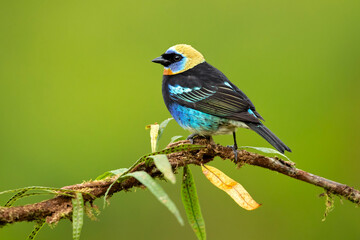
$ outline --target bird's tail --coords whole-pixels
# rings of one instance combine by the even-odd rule
[[[291,149],[287,146],[273,133],[265,126],[262,124],[251,123],[247,123],[248,126],[257,133],[270,143],[272,146],[276,148],[279,152],[284,153],[285,150],[289,152],[291,152]]]

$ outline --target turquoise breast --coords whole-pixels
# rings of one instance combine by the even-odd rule
[[[229,120],[198,111],[197,110],[182,106],[176,103],[172,103],[169,107],[169,110],[174,119],[177,121],[180,126],[194,133],[197,133],[205,135],[224,134],[228,133],[222,131],[228,128],[229,134],[234,128],[234,126],[230,126]]]

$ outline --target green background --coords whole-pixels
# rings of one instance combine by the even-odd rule
[[[250,97],[266,121],[266,125],[294,150],[288,156],[302,169],[359,188],[360,94],[360,1],[255,1],[47,1],[32,1],[0,1],[0,190],[36,185],[59,187],[92,179],[107,170],[130,166],[138,157],[150,151],[149,133],[144,126],[170,117],[161,97],[162,67],[150,62],[169,47],[178,43],[190,44],[203,53],[207,61],[221,70]],[[218,159],[211,163],[242,184],[262,206],[254,211],[246,211],[237,206],[227,195],[210,184],[205,178],[198,167],[192,167],[209,239],[360,239],[360,209],[347,201],[341,203],[337,197],[334,210],[325,222],[321,221],[325,207],[324,200],[318,197],[322,189],[258,167],[247,166],[236,170],[231,162]],[[147,191],[137,189],[129,193],[120,193],[111,198],[111,205],[102,211],[97,222],[86,219],[81,239],[196,239],[189,225],[181,227],[173,216]],[[46,227],[38,234],[38,239],[71,239],[71,222],[62,220],[55,229]],[[24,239],[33,228],[33,223],[20,223],[0,229],[0,239]],[[238,145],[271,147],[268,143],[253,132],[241,128],[238,132]],[[185,217],[180,198],[180,174],[176,185],[161,183]],[[173,135],[188,135],[175,122],[171,122],[162,139],[163,147]],[[218,136],[214,140],[224,145],[233,143],[231,136]],[[1,196],[0,200],[3,205],[7,198]],[[18,202],[24,204],[38,199]]]

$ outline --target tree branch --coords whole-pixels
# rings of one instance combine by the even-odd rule
[[[329,193],[341,196],[354,203],[360,204],[360,191],[346,185],[332,181],[296,168],[292,163],[276,158],[271,158],[242,150],[238,152],[238,158],[236,162],[239,165],[247,164],[262,167],[314,185],[323,188]],[[9,207],[0,207],[0,226],[4,226],[11,223],[26,221],[37,221],[46,218],[46,222],[50,224],[56,223],[61,219],[71,217],[72,209],[71,197],[60,195],[50,199],[38,203],[21,206]],[[180,167],[190,164],[200,165],[210,162],[217,156],[223,159],[229,159],[234,162],[234,154],[231,148],[215,144],[212,140],[200,139],[195,139],[195,144],[206,145],[206,148],[199,150],[186,152],[186,151],[169,154],[168,158],[173,168],[174,172]],[[91,181],[70,186],[63,187],[63,189],[75,190],[83,192],[84,202],[91,204],[96,199],[104,196],[108,188],[115,179],[114,177],[108,179],[99,181]],[[135,187],[142,186],[140,182],[131,177],[123,181],[115,183],[109,192],[109,196],[120,191],[125,191]],[[132,171],[145,171],[153,177],[160,177],[161,173],[156,168],[154,164],[147,166],[142,162]],[[184,144],[189,144],[189,141],[180,141],[168,145],[168,147],[178,146]]]

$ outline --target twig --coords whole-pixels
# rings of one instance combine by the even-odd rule
[[[329,193],[335,194],[341,196],[354,203],[360,204],[360,191],[349,186],[320,177],[294,167],[292,163],[275,158],[267,157],[257,154],[241,150],[238,154],[237,164],[247,164],[261,167],[275,171],[296,179],[321,187]],[[72,212],[71,196],[57,196],[53,198],[38,203],[21,206],[9,207],[0,207],[0,226],[23,221],[38,221],[44,219],[50,224],[56,223],[61,219],[70,217]],[[217,155],[223,159],[229,159],[234,162],[234,154],[232,148],[226,147],[216,144],[212,140],[200,139],[195,139],[195,144],[206,145],[206,148],[199,150],[187,152],[186,151],[169,154],[168,157],[174,171],[178,168],[190,164],[200,165],[212,161]],[[81,191],[88,194],[83,194],[84,202],[92,204],[95,199],[103,197],[107,189],[115,178],[115,177],[106,180],[96,181],[91,181],[70,186],[63,187],[63,189],[68,189]],[[135,178],[129,178],[119,183],[115,183],[108,194],[110,195],[120,191],[125,191],[141,185]],[[145,171],[153,177],[160,177],[161,173],[156,168],[153,164],[146,166],[145,163],[141,163],[136,167],[136,171]],[[185,144],[189,144],[189,141],[185,140],[169,144],[169,147]]]

